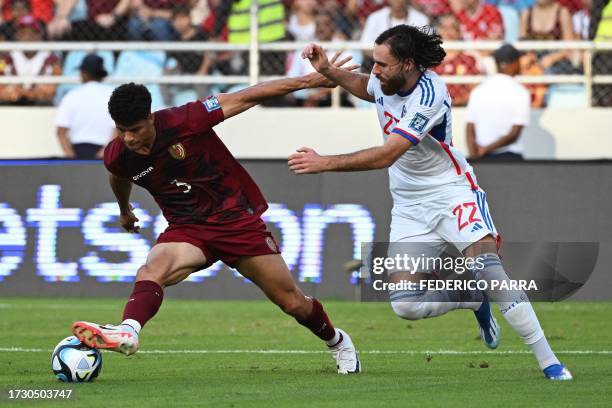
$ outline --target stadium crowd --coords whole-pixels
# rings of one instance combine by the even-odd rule
[[[558,41],[577,40],[612,40],[612,6],[609,0],[283,0],[259,0],[259,41],[361,41],[370,45],[381,31],[398,24],[430,25],[447,41],[498,40],[509,42],[520,40]],[[0,0],[0,41],[209,41],[239,44],[249,42],[249,0]],[[124,51],[99,53],[110,76],[182,74],[199,75],[245,75],[248,69],[248,54],[235,52]],[[4,52],[0,56],[0,74],[28,77],[39,75],[75,75],[85,53],[78,51],[55,53],[41,50]],[[522,55],[520,75],[579,74],[583,71],[584,54],[577,50],[527,52]],[[0,105],[49,105],[58,103],[71,86],[21,83],[0,85]],[[444,75],[477,75],[495,73],[495,64],[490,52],[452,51],[435,71]],[[265,75],[292,75],[307,70],[291,52],[262,52],[260,74]],[[151,90],[162,106],[176,105],[195,96],[202,97],[211,91],[210,86],[163,85]],[[329,106],[331,97],[325,91],[274,101],[275,106]],[[532,107],[544,107],[558,85],[529,85]],[[593,89],[593,105],[612,106],[612,88],[608,85],[595,85]],[[612,70],[611,52],[597,52],[593,62],[594,74],[610,74]],[[456,107],[465,105],[475,84],[448,86]],[[352,53],[365,71],[371,66],[371,56],[366,53]],[[356,102],[343,96],[343,105],[351,106]],[[214,87],[212,92],[224,88]]]

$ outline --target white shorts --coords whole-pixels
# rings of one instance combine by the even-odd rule
[[[399,254],[407,254],[411,256],[423,255],[433,257],[439,256],[449,244],[461,252],[474,243],[489,235],[497,238],[498,234],[490,215],[485,193],[482,189],[473,190],[467,185],[452,185],[433,192],[428,198],[418,205],[403,207],[394,207],[392,217],[390,236],[389,257]]]

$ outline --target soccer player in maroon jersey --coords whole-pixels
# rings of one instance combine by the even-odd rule
[[[213,130],[215,125],[256,105],[268,98],[284,95],[299,89],[332,85],[319,74],[315,73],[302,77],[265,82],[234,93],[220,94],[182,106],[150,113],[151,97],[146,87],[132,83],[120,86],[113,91],[108,107],[119,134],[105,149],[104,163],[110,173],[110,184],[119,204],[121,226],[128,231],[137,233],[139,229],[129,199],[132,183],[148,190],[161,208],[169,224],[149,253],[145,264],[138,269],[134,289],[124,309],[121,325],[102,325],[81,321],[73,323],[73,333],[89,347],[110,349],[130,356],[139,349],[138,332],[156,314],[163,300],[164,287],[179,283],[192,273],[221,260],[258,285],[270,300],[325,342],[336,359],[338,372],[342,374],[360,372],[360,362],[350,337],[343,331],[334,327],[319,301],[304,295],[295,283],[274,239],[261,218],[268,205],[255,182],[228,150]]]

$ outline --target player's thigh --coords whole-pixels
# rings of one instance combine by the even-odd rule
[[[455,246],[458,250],[466,255],[466,249],[479,242],[483,244],[475,246],[496,253],[495,248],[484,245],[492,241],[494,244],[498,234],[489,211],[488,205],[486,201],[486,194],[481,190],[472,190],[467,189],[459,192],[450,199],[448,210],[440,220],[438,227],[438,233],[449,243]]]
[[[197,270],[206,264],[206,258],[201,249],[191,244],[184,242],[167,242],[157,244],[152,248],[147,257],[146,263],[138,271],[137,280],[153,280],[164,286],[175,284],[183,280],[190,274]]]
[[[260,287],[267,297],[276,304],[280,306],[284,311],[292,315],[306,317],[310,309],[309,302],[296,284],[282,256],[278,254],[270,254],[241,258],[236,264],[238,271],[244,276]]]

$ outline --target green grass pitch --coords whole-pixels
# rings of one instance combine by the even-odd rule
[[[535,307],[552,346],[576,378],[571,382],[550,382],[544,379],[533,357],[506,324],[502,322],[502,342],[498,351],[488,352],[477,336],[476,322],[470,311],[455,311],[441,317],[414,322],[400,320],[384,303],[323,302],[333,322],[350,333],[360,351],[364,372],[358,375],[342,376],[335,373],[335,364],[320,341],[267,301],[165,301],[159,313],[147,326],[141,335],[141,352],[128,358],[114,353],[104,353],[102,373],[93,383],[63,384],[56,381],[50,369],[50,351],[58,341],[69,335],[71,322],[82,319],[105,323],[116,323],[123,306],[123,300],[93,299],[44,299],[2,298],[0,303],[0,406],[115,407],[174,407],[178,406],[209,407],[395,407],[416,406],[473,407],[612,406],[612,303],[537,303]],[[8,389],[61,389],[74,389],[72,400],[38,401],[9,401]]]

